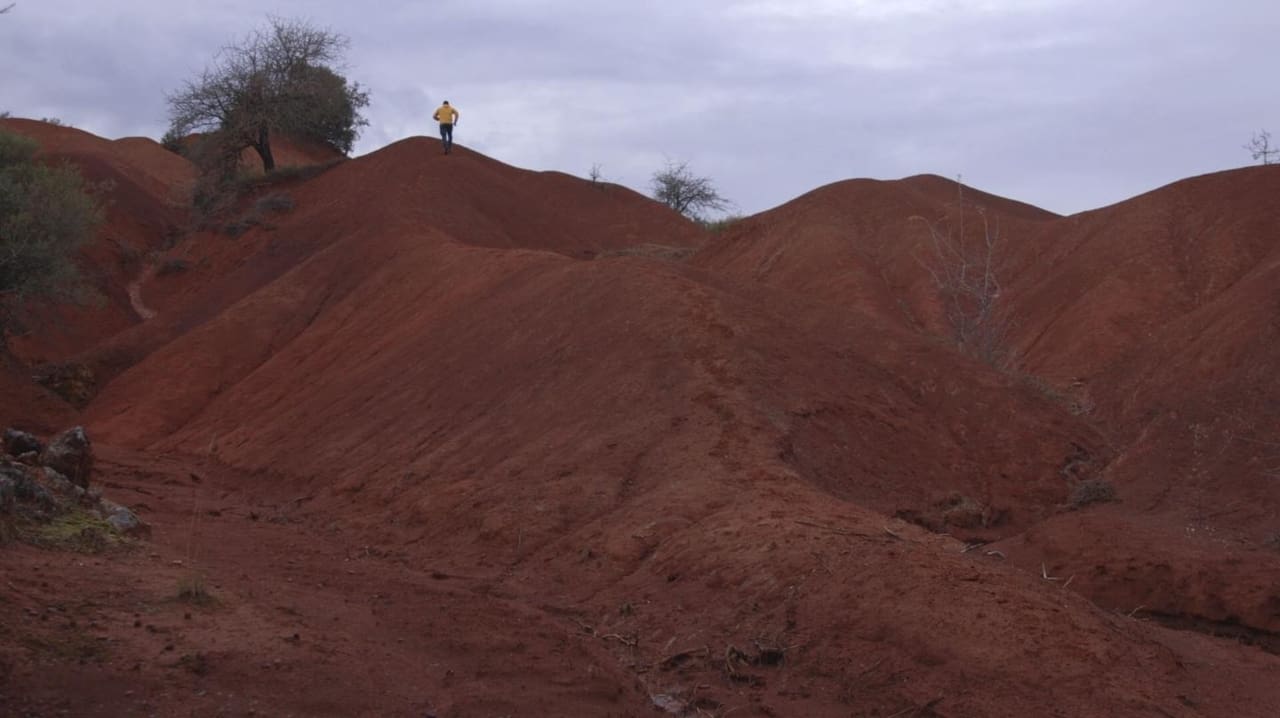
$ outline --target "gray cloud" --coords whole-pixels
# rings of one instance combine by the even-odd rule
[[[22,116],[56,116],[99,135],[160,135],[165,127],[164,91],[174,89],[208,62],[220,46],[260,25],[267,13],[306,18],[351,36],[349,76],[373,90],[369,126],[356,149],[365,153],[409,135],[434,132],[428,115],[440,99],[451,99],[463,113],[457,140],[514,165],[584,174],[597,163],[607,177],[646,192],[649,175],[668,158],[689,161],[749,213],[768,208],[833,180],[863,176],[890,178],[925,172],[957,175],[985,189],[1066,213],[1108,204],[1182,177],[1250,162],[1241,146],[1256,129],[1279,123],[1280,99],[1273,91],[1271,31],[1280,22],[1280,7],[1269,0],[1241,0],[1211,8],[1194,0],[1001,0],[761,0],[655,4],[573,0],[450,0],[374,3],[230,0],[182,7],[152,0],[20,0],[16,10],[0,19],[1,108]]]

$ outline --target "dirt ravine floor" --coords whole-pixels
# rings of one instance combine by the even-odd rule
[[[11,716],[332,716],[973,715],[1092,715],[1103,704],[1110,715],[1268,715],[1278,696],[1276,657],[1228,639],[1164,627],[1151,619],[1098,612],[1061,584],[1008,568],[1001,559],[903,523],[853,515],[789,517],[770,528],[778,542],[805,539],[795,552],[776,545],[787,586],[756,593],[750,582],[770,581],[767,570],[707,583],[691,564],[693,584],[663,568],[671,589],[647,592],[623,579],[599,597],[583,599],[572,586],[548,591],[537,559],[495,565],[473,556],[443,557],[411,541],[372,543],[305,506],[310,497],[268,475],[237,472],[211,459],[100,448],[100,485],[113,499],[133,505],[152,527],[152,538],[94,555],[10,545],[3,554],[4,598],[0,602],[0,706]],[[711,528],[728,540],[698,539],[710,564],[745,531],[740,524]],[[833,587],[840,593],[834,607],[821,596]],[[1024,666],[992,653],[1042,663]],[[586,555],[571,558],[581,568],[594,560]],[[852,583],[836,574],[866,574]]]
[[[153,538],[97,555],[8,546],[2,557],[4,591],[0,606],[0,715],[11,716],[261,716],[648,715],[648,699],[603,647],[569,618],[537,610],[494,589],[502,576],[458,576],[411,563],[299,517],[293,498],[205,460],[149,457],[107,451],[102,483],[110,495],[139,507],[153,527]],[[208,595],[183,598],[195,589]]]

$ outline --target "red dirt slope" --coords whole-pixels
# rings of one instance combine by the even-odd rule
[[[1228,301],[1179,325],[1187,358],[1093,421],[1032,384],[967,359],[921,329],[936,326],[934,300],[917,258],[909,217],[944,214],[950,186],[937,178],[838,184],[746,221],[686,263],[616,254],[636,245],[693,246],[702,236],[692,224],[625,189],[515,169],[464,150],[444,158],[434,141],[413,139],[269,191],[288,191],[296,206],[236,239],[209,235],[188,247],[194,268],[173,287],[149,282],[143,297],[165,297],[158,316],[99,345],[89,355],[112,379],[82,416],[105,451],[103,483],[155,525],[151,548],[88,569],[23,548],[0,554],[16,598],[0,603],[0,689],[30,711],[347,715],[503,715],[1272,716],[1280,705],[1280,657],[1205,634],[1224,627],[1267,649],[1275,560],[1196,536],[1190,548],[1169,542],[1167,514],[1137,501],[1138,480],[1119,486],[1123,503],[1069,512],[1068,492],[1077,481],[1158,463],[1137,453],[1126,423],[1168,400],[1157,380],[1182,381],[1205,361],[1224,361],[1194,339],[1230,330]],[[1010,237],[1046,237],[1075,221],[974,192]],[[219,605],[194,611],[167,598],[189,567],[206,575]],[[65,584],[93,625],[38,620]],[[1165,600],[1153,623],[1127,603],[1140,591]],[[1228,343],[1241,355],[1266,360],[1265,338]],[[1107,369],[1128,387],[1147,365],[1114,363]],[[108,646],[71,666],[59,647],[84,645]],[[1232,290],[1253,298],[1273,276],[1268,269]],[[1189,584],[1177,561],[1199,568],[1234,560]],[[1140,563],[1138,548],[1164,550]],[[1050,253],[1022,250],[1017,263]],[[1243,328],[1267,315],[1243,313]]]
[[[1280,622],[1280,562],[1266,543],[1280,531],[1280,495],[1274,487],[1280,444],[1275,374],[1280,368],[1275,324],[1277,240],[1273,229],[1280,223],[1280,170],[1258,167],[1193,178],[1096,212],[1058,219],[965,189],[966,201],[983,207],[1005,238],[1004,291],[1017,322],[1013,339],[1027,371],[1050,380],[1042,386],[1069,411],[1095,423],[1117,458],[1085,455],[1087,473],[1113,483],[1123,503],[1119,508],[1058,516],[1017,544],[1019,564],[1036,571],[1044,561],[1065,576],[1078,575],[1074,587],[1108,607],[1130,611],[1139,606],[1176,624],[1213,627],[1273,645]],[[920,177],[893,183],[858,181],[834,184],[748,221],[694,259],[712,271],[805,293],[841,312],[871,309],[878,317],[938,332],[935,289],[919,257],[925,233],[913,216],[939,217],[946,209],[921,198]],[[947,199],[932,177],[932,200]]]
[[[1109,427],[1121,451],[1105,474],[1122,492],[1127,512],[1107,512],[1085,525],[1047,527],[1034,541],[1055,556],[1061,571],[1093,575],[1100,599],[1116,605],[1142,606],[1177,623],[1197,623],[1228,634],[1240,633],[1280,650],[1280,556],[1275,549],[1280,530],[1280,398],[1274,378],[1280,369],[1280,244],[1270,230],[1280,219],[1280,207],[1260,200],[1250,213],[1232,199],[1262,188],[1280,189],[1280,173],[1251,170],[1196,180],[1170,189],[1177,193],[1204,192],[1183,206],[1196,206],[1198,215],[1164,237],[1173,237],[1174,268],[1154,257],[1142,272],[1177,275],[1179,281],[1155,282],[1147,301],[1098,312],[1096,320],[1120,329],[1116,359],[1085,384],[1097,418]],[[1092,294],[1131,297],[1136,289],[1151,286],[1136,279],[1119,279]],[[1124,549],[1081,541],[1080,536],[1125,535]],[[1117,268],[1122,278],[1138,261]],[[1068,313],[1083,311],[1074,303]]]
[[[861,312],[912,328],[940,331],[934,292],[923,264],[928,260],[924,243],[930,222],[939,221],[958,200],[958,185],[936,176],[925,175],[896,181],[849,180],[822,187],[777,208],[734,224],[727,233],[715,239],[693,260],[698,266],[749,284],[759,283],[800,294],[844,312]],[[965,187],[962,202],[982,205],[1005,236],[1022,236],[1054,220],[1057,215]]]
[[[63,429],[75,421],[75,413],[70,406],[32,381],[30,372],[26,367],[15,366],[0,359],[0,425],[31,432],[50,433]]]
[[[1014,282],[1029,370],[1052,379],[1090,378],[1131,352],[1146,353],[1151,338],[1172,322],[1210,304],[1279,249],[1274,228],[1280,220],[1280,167],[1253,167],[1188,179],[1112,206],[1061,220],[1036,237],[1028,237],[1027,250],[1038,257]]]
[[[28,137],[40,144],[39,157],[48,162],[73,164],[88,182],[105,187],[105,222],[96,240],[83,247],[79,260],[89,289],[96,294],[84,306],[57,308],[37,314],[36,331],[12,338],[11,347],[16,354],[31,364],[67,359],[126,329],[141,319],[129,295],[129,287],[145,269],[148,254],[162,249],[173,240],[187,213],[178,205],[186,199],[193,173],[190,163],[149,140],[138,138],[108,141],[76,129],[28,120],[0,119],[0,129]]]
[[[854,316],[837,325],[822,304],[703,276],[664,262],[627,258],[583,262],[552,253],[498,247],[539,243],[575,255],[575,222],[537,231],[514,219],[535,214],[546,198],[519,188],[528,180],[480,158],[439,179],[413,143],[343,165],[299,189],[299,209],[275,230],[283,240],[333,231],[333,238],[292,269],[121,374],[90,408],[90,424],[106,440],[156,451],[215,452],[220,460],[296,488],[314,519],[450,575],[486,575],[500,594],[554,616],[574,616],[597,636],[617,635],[615,656],[656,701],[695,701],[687,686],[707,683],[706,705],[819,715],[838,710],[907,709],[945,697],[954,716],[1101,708],[1112,715],[1144,714],[1129,689],[1093,684],[1091,668],[1064,653],[1049,662],[1028,661],[1020,643],[990,644],[987,595],[1002,596],[1003,632],[1038,635],[1037,650],[1080,650],[1092,635],[1120,686],[1146,686],[1151,704],[1176,712],[1183,680],[1162,629],[1110,619],[1081,602],[1059,604],[1060,590],[883,515],[896,513],[957,533],[994,538],[1017,533],[1061,511],[1072,466],[1081,455],[1106,459],[1102,439],[1048,400],[892,322]],[[743,658],[747,690],[718,678],[726,651],[747,655],[753,642],[790,648],[787,672],[775,677]],[[849,690],[874,661],[849,662],[854,655],[876,656],[913,681]],[[511,186],[502,204],[477,191],[486,180]],[[960,673],[981,676],[982,694],[966,690]],[[1206,681],[1192,684],[1199,701],[1218,689]],[[1044,624],[1045,613],[1070,614],[1067,624]],[[1062,691],[1028,690],[1059,681]],[[937,208],[922,194],[921,212]]]
[[[401,234],[431,227],[469,244],[549,250],[583,258],[659,239],[675,247],[689,247],[701,237],[697,226],[621,186],[593,184],[558,173],[538,173],[515,169],[458,147],[456,152],[444,158],[435,140],[414,139],[334,167],[311,180],[277,183],[263,189],[262,195],[289,195],[297,209],[270,219],[270,227],[256,227],[236,239],[213,233],[200,234],[174,252],[192,267],[178,277],[154,277],[142,288],[148,304],[162,310],[156,320],[111,338],[85,357],[101,376],[111,378],[157,348],[210,320],[240,299],[275,280],[342,238],[351,242],[347,250],[357,257],[369,236]],[[240,211],[248,213],[254,201],[250,199]]]

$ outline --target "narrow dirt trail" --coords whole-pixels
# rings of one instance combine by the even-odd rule
[[[144,321],[150,320],[156,316],[156,311],[146,306],[142,297],[142,286],[155,276],[156,269],[154,265],[148,264],[136,278],[127,284],[127,292],[131,307],[136,314]]]

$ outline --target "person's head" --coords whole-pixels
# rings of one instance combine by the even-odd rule
[[[450,104],[449,101],[445,100],[444,102],[443,100],[443,105],[447,105],[446,106]]]

